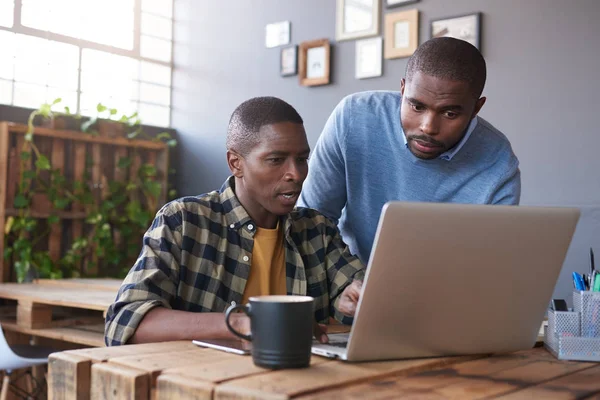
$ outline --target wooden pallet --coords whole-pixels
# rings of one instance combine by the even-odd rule
[[[378,362],[348,363],[313,356],[310,367],[305,369],[272,371],[254,366],[251,358],[193,346],[189,341],[68,351],[51,355],[49,365],[49,394],[51,399],[107,399],[111,398],[154,399],[322,399],[341,398],[345,399],[440,398],[480,399],[501,396],[512,398],[586,398],[600,392],[600,366],[590,363],[558,361],[542,348],[504,355],[452,357]]]
[[[161,142],[101,137],[74,131],[39,128],[34,130],[34,142],[42,154],[47,156],[53,168],[61,170],[68,180],[82,180],[87,169],[91,180],[86,183],[97,189],[94,194],[99,202],[106,194],[107,181],[124,181],[129,176],[135,176],[143,163],[150,163],[156,167],[162,189],[157,206],[164,204],[167,196],[168,158],[168,146]],[[26,143],[24,136],[28,129],[26,125],[4,122],[0,122],[0,228],[0,255],[4,253],[4,228],[7,217],[19,215],[19,211],[13,207],[21,172],[20,161],[20,154]],[[73,204],[70,209],[56,212],[61,219],[60,223],[52,225],[42,249],[47,250],[52,260],[58,260],[66,249],[70,248],[72,241],[87,233],[84,221],[87,215],[82,204]],[[50,217],[54,210],[43,198],[35,198],[31,210],[31,216],[42,221]],[[14,280],[14,275],[4,258],[0,256],[0,282],[8,282]],[[133,160],[127,172],[118,167],[118,160],[122,157],[129,157]],[[82,272],[94,275],[99,271],[91,269]],[[32,169],[31,159],[24,169]],[[91,167],[85,166],[88,158],[92,161]],[[114,238],[117,243],[120,239],[117,233]]]

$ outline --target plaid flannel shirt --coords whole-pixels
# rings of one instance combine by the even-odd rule
[[[123,282],[116,299],[107,312],[105,328],[105,341],[107,345],[123,345],[130,339],[146,313],[157,306],[193,312],[224,312],[230,304],[241,302],[250,270],[256,225],[240,203],[234,192],[234,180],[231,176],[220,190],[196,197],[187,197],[167,203],[159,212],[144,237],[141,254]],[[338,309],[339,295],[354,279],[363,280],[365,270],[363,264],[350,253],[333,222],[315,210],[304,208],[297,208],[282,219],[284,226],[286,282],[288,295],[308,295],[315,298],[315,320],[326,324],[331,316],[344,323],[351,323],[353,319],[343,316]]]

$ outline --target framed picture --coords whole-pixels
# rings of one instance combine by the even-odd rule
[[[416,8],[411,10],[393,13],[389,13],[385,15],[385,48],[384,55],[385,59],[390,59],[404,57],[408,57],[412,55],[418,46],[419,18],[419,12]]]
[[[297,74],[297,46],[292,46],[290,47],[286,47],[281,49],[280,60],[280,76],[291,76]]]
[[[265,29],[266,33],[265,40],[265,44],[267,48],[272,48],[289,44],[290,42],[290,31],[291,33],[290,25],[290,21],[282,21],[277,23],[267,24]]]
[[[481,13],[479,12],[453,17],[431,20],[431,37],[452,37],[469,42],[480,50],[481,24]]]
[[[337,0],[336,17],[336,40],[340,41],[379,35],[380,5],[380,0]]]
[[[398,7],[414,3],[418,2],[420,0],[385,0],[386,4],[386,8],[391,8]]]
[[[361,79],[382,76],[382,49],[383,41],[381,37],[365,39],[356,41],[355,60],[355,65],[356,71],[355,73],[356,79]]]
[[[299,48],[299,80],[301,85],[306,86],[314,86],[330,84],[330,44],[328,39],[319,39],[300,43]]]

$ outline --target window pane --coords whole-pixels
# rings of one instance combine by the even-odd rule
[[[65,107],[69,107],[71,113],[75,113],[77,108],[77,91],[70,91],[65,89],[49,87],[46,94],[46,102],[51,103],[57,98],[61,98],[61,102],[53,107],[53,110],[56,111],[64,112]]]
[[[133,0],[106,0],[100,1],[62,0],[49,1],[45,0],[23,0],[22,15],[22,23],[26,26],[104,44],[131,50],[133,46],[134,16]],[[109,30],[106,25],[110,24]]]
[[[169,106],[170,104],[170,87],[161,86],[145,83],[140,83],[140,100],[146,102],[154,103]]]
[[[170,124],[170,107],[165,107],[141,103],[140,102],[139,109],[139,113],[141,120],[143,124],[152,125],[162,127],[168,127]]]
[[[115,55],[105,52],[88,49],[83,49],[82,58],[82,70],[85,71],[92,72],[109,77],[117,76],[121,78],[138,79],[139,77],[139,61],[133,58]]]
[[[161,84],[161,85],[170,86],[171,84],[171,68],[162,65],[144,61],[142,61],[141,64],[140,80],[147,82]]]
[[[171,41],[163,40],[141,35],[141,56],[161,61],[167,62],[171,62]]]
[[[162,16],[169,18],[173,17],[173,0],[142,0],[142,11]]]
[[[46,102],[46,87],[41,85],[37,85],[22,83],[14,83],[14,100],[13,104],[17,106],[32,108],[37,109],[42,104]]]
[[[79,51],[76,46],[53,41],[48,42],[48,59],[49,65],[47,82],[49,86],[59,87],[72,90],[77,90],[78,83]]]
[[[98,114],[96,108],[98,103],[102,103],[105,106],[111,108],[116,108],[118,112],[114,118],[116,119],[120,118],[123,114],[130,115],[137,110],[137,103],[129,99],[113,97],[109,97],[92,93],[82,93],[80,99],[81,114],[91,116],[95,116]],[[104,116],[106,116],[105,112]]]
[[[0,26],[11,27],[13,26],[14,0],[0,0]]]
[[[156,37],[158,37],[170,40],[172,39],[172,20],[166,18],[155,16],[150,14],[142,13],[141,24],[141,30],[142,34],[147,34]]]
[[[0,30],[0,77],[5,79],[12,80],[14,75],[14,70],[15,38],[15,34],[5,31]]]
[[[115,75],[116,76],[98,74],[82,71],[81,76],[81,88],[82,92],[90,92],[103,97],[110,97],[114,96],[131,99],[132,100],[137,100],[139,95],[139,82],[135,81]]]
[[[13,85],[11,81],[1,80],[0,81],[0,103],[3,104],[11,104],[12,102],[12,97]]]
[[[15,68],[14,79],[18,81],[46,85],[48,76],[48,51],[49,41],[41,38],[18,34],[16,37]]]

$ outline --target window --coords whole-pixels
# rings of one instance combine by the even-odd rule
[[[63,99],[61,104],[84,115],[95,115],[98,102],[119,110],[120,114],[131,114],[137,111],[146,125],[170,126],[173,16],[173,0],[113,0],[93,1],[71,0],[0,0],[0,103],[31,108],[35,108],[58,97]]]

